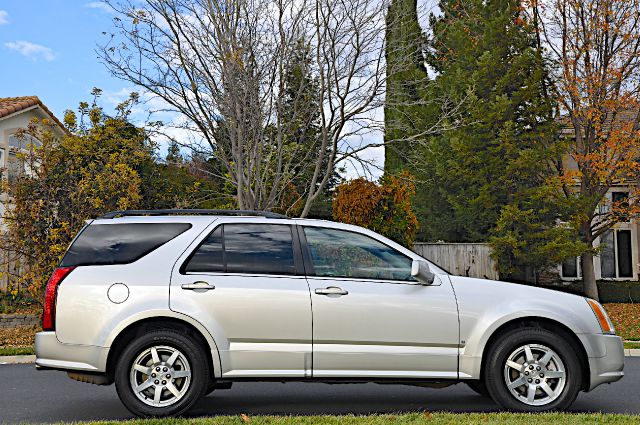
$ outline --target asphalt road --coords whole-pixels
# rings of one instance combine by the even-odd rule
[[[217,391],[200,401],[189,414],[194,416],[233,415],[244,413],[251,415],[262,414],[282,415],[351,414],[434,411],[469,412],[494,411],[498,409],[492,401],[477,395],[462,384],[440,389],[435,389],[397,385],[355,384],[332,385],[313,383],[235,383],[232,389]],[[36,371],[33,365],[0,365],[0,423],[36,423],[65,421],[126,419],[133,417],[119,402],[114,386],[103,387],[73,381],[67,378],[65,373],[52,371]],[[580,394],[571,410],[577,412],[602,412],[640,414],[640,357],[626,357],[625,378],[616,383],[599,387],[592,392]]]

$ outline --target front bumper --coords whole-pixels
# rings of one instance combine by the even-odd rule
[[[60,342],[56,337],[55,332],[40,332],[36,334],[35,342],[36,362],[36,368],[43,368],[97,372],[105,372],[108,353],[108,348],[94,346],[65,344]]]
[[[624,375],[624,347],[622,339],[615,335],[593,334],[583,334],[579,336],[587,350],[590,373],[590,383],[588,391],[592,390],[598,386],[605,383],[611,383],[620,380]]]

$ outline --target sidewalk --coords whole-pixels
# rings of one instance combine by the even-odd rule
[[[7,364],[29,364],[35,362],[35,355],[18,355],[16,356],[0,356],[0,365]],[[636,350],[639,351],[640,353],[640,350]]]

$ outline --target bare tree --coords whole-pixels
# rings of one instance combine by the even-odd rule
[[[362,161],[361,152],[383,143],[367,143],[369,133],[382,129],[381,107],[384,101],[386,73],[385,64],[385,17],[388,3],[384,0],[124,0],[107,1],[118,14],[114,21],[115,30],[107,44],[99,49],[99,55],[113,75],[130,82],[164,101],[169,109],[186,117],[184,126],[202,137],[204,148],[222,162],[223,176],[234,187],[239,208],[271,209],[277,206],[293,180],[304,174],[305,185],[296,194],[301,216],[306,216],[326,187],[337,164],[348,161]],[[287,73],[301,46],[308,52],[309,60],[304,62],[303,71],[312,76],[316,99],[311,114],[305,78],[298,81],[299,87],[292,87]],[[309,126],[311,118],[316,128],[313,140],[302,143],[292,135],[297,130],[293,126]]]
[[[337,160],[337,145],[357,129],[346,125],[378,104],[383,72],[380,56],[382,41],[379,35],[381,29],[380,6],[369,0],[352,3],[250,0],[231,1],[217,0],[147,0],[143,2],[109,3],[119,13],[114,21],[116,29],[109,43],[100,49],[100,56],[114,75],[133,83],[163,100],[170,109],[186,117],[185,126],[199,135],[226,171],[222,177],[235,187],[238,207],[252,209],[270,209],[275,206],[295,175],[307,169],[312,170],[307,192],[300,195],[309,206],[322,190]],[[309,107],[302,103],[304,88],[287,88],[285,74],[295,48],[300,48],[301,40],[313,60],[306,65],[318,81],[320,101],[314,114],[322,118],[320,140],[304,144],[291,139],[288,121],[298,122],[296,113],[309,112]],[[285,92],[302,95],[285,103]]]
[[[597,299],[598,295],[593,262],[595,240],[609,230],[624,217],[636,215],[640,212],[637,183],[640,176],[640,165],[637,160],[640,153],[640,77],[640,0],[550,0],[542,2],[531,1],[535,22],[539,23],[554,75],[555,95],[559,102],[564,123],[570,128],[570,140],[567,157],[557,163],[564,196],[578,202],[574,221],[582,240],[589,248],[582,256],[581,264],[586,294]],[[613,186],[632,186],[631,198],[623,202],[613,202],[606,196]],[[610,208],[599,208],[608,202]]]

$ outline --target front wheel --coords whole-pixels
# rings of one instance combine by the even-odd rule
[[[567,342],[567,338],[546,329],[535,327],[514,329],[506,334],[489,350],[486,366],[486,385],[490,395],[499,405],[508,410],[535,412],[553,410],[563,410],[569,407],[576,398],[582,383],[582,375],[580,361],[574,348]]]
[[[180,415],[192,407],[205,392],[209,379],[209,370],[203,349],[185,334],[172,329],[158,330],[150,331],[131,342],[122,352],[115,370],[115,382],[118,395],[128,410],[140,417],[156,417]]]

